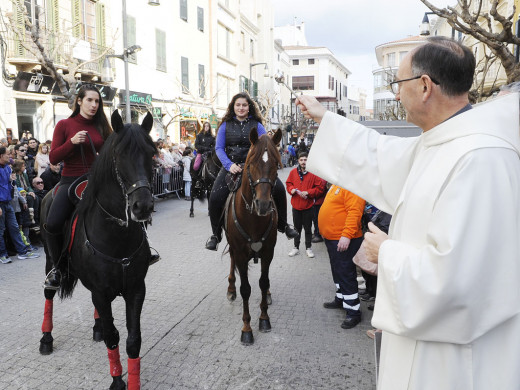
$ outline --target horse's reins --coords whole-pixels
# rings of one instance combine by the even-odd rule
[[[260,241],[253,242],[252,238],[247,233],[240,224],[237,217],[235,204],[236,192],[233,192],[231,204],[232,212],[232,216],[235,226],[244,239],[247,241],[254,254],[254,264],[258,263],[258,252],[263,248],[263,243],[267,238],[272,229],[274,217],[274,213],[275,207],[271,208],[270,215],[271,216],[268,228],[261,237]],[[246,171],[248,178],[253,198],[250,207],[244,195],[242,190],[241,195],[247,210],[252,214],[256,197],[256,192],[255,187],[259,184],[266,183],[271,185],[271,193],[276,183],[267,178],[263,177],[253,181],[248,164]],[[272,197],[272,192],[271,195],[271,203],[274,203]]]
[[[139,180],[132,184],[128,190],[125,186],[117,168],[115,157],[113,157],[113,163],[118,183],[122,190],[125,201],[125,220],[119,218],[114,216],[103,207],[98,200],[96,196],[95,200],[97,204],[104,213],[108,215],[110,219],[115,221],[122,227],[128,228],[129,222],[129,195],[138,189],[145,187],[152,191],[150,184],[147,180]],[[146,233],[144,226],[141,226],[143,233],[141,242],[138,248],[130,256],[122,258],[116,258],[105,254],[94,247],[89,240],[85,224],[83,220],[83,225],[86,237],[85,246],[90,250],[92,254],[102,258],[103,259],[121,265],[125,274],[126,270],[134,256],[139,252],[145,241]],[[89,133],[85,134],[88,138],[95,159],[98,156]],[[83,148],[83,144],[80,144],[80,149],[84,165],[87,166]],[[123,279],[123,289],[125,288],[126,278],[124,274]]]

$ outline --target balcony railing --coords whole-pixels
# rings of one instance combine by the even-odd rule
[[[92,59],[97,59],[80,67],[78,72],[100,76],[104,58],[104,54],[112,54],[113,50],[93,43],[85,41],[78,41],[72,37],[66,38],[64,42],[50,35],[45,36],[43,32],[40,38],[40,42],[45,48],[48,56],[53,62],[56,67],[71,71],[69,67],[72,58],[81,63],[87,62]],[[17,64],[40,64],[39,59],[29,50],[25,48],[30,46],[33,52],[38,50],[31,38],[28,32],[21,38],[11,33],[8,38],[7,59],[10,63]]]

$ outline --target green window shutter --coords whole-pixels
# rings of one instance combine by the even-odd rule
[[[252,94],[251,94],[253,98],[257,98],[258,96],[258,83],[255,81],[253,81],[252,86]]]
[[[166,71],[166,36],[165,32],[160,30],[156,29],[156,63],[157,70]]]
[[[197,7],[197,18],[198,30],[202,31],[203,33],[204,29],[204,9],[200,7]]]
[[[25,7],[23,0],[17,0],[13,4],[14,12],[16,27],[20,34],[15,34],[15,55],[21,57],[25,57],[25,49],[22,44],[25,37],[25,24],[24,15],[23,11]]]
[[[188,18],[187,1],[187,0],[180,0],[180,18],[187,22]]]
[[[59,7],[58,0],[48,0],[46,4],[47,10],[47,28],[49,32],[49,45],[50,53],[55,53],[53,60],[56,62],[60,62],[60,58],[57,52],[55,52],[56,40],[56,36],[59,32],[60,23],[59,14]]]
[[[83,30],[82,19],[81,0],[71,0],[72,20],[72,33],[75,38],[83,38],[83,33],[82,35]]]
[[[198,66],[199,74],[199,97],[204,98],[205,96],[205,72],[204,65],[199,64]]]
[[[189,77],[188,62],[188,58],[182,57],[181,58],[181,76],[183,91],[184,93],[188,93],[189,89]]]
[[[103,48],[107,47],[106,46],[106,26],[105,9],[105,5],[97,2],[96,7],[96,24],[97,44]]]
[[[129,16],[127,16],[127,31],[128,47],[129,47],[136,44],[136,21],[135,17]],[[137,62],[137,54],[133,54],[128,57],[129,58],[129,62],[136,64]]]

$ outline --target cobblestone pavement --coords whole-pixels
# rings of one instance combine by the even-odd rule
[[[313,244],[316,258],[308,259],[304,252],[292,258],[286,256],[293,244],[279,233],[270,275],[273,304],[268,308],[273,331],[261,334],[258,329],[260,294],[258,285],[260,266],[250,263],[250,279],[252,290],[250,305],[255,344],[247,347],[240,343],[242,304],[240,296],[231,304],[226,298],[229,256],[224,254],[224,242],[216,253],[205,250],[204,244],[210,232],[207,204],[196,202],[195,218],[189,218],[189,202],[176,199],[158,200],[149,232],[151,243],[162,255],[162,260],[151,267],[147,276],[147,294],[142,315],[141,383],[143,389],[343,389],[356,390],[375,389],[373,343],[364,333],[370,328],[371,313],[362,302],[363,322],[354,329],[345,330],[340,327],[344,314],[341,310],[322,309],[322,303],[333,298],[335,289],[332,282],[328,257],[323,243]],[[44,254],[41,248],[42,258],[29,260],[15,260],[10,264],[0,266],[0,389],[107,389],[111,382],[105,345],[92,341],[93,311],[89,292],[79,284],[72,299],[61,301],[56,297],[54,308],[54,354],[42,357],[38,352],[44,301],[42,286],[44,275]],[[121,353],[125,381],[126,369],[124,302],[119,297],[113,304],[115,323],[121,335]],[[285,180],[289,168],[279,173]]]

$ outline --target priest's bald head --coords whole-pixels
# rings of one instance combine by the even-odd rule
[[[407,121],[413,123],[427,131],[449,118],[469,103],[468,94],[472,84],[475,67],[475,59],[470,49],[454,40],[442,37],[433,37],[428,39],[426,43],[408,53],[401,63],[392,87],[396,95],[396,99],[402,103],[407,113]]]

